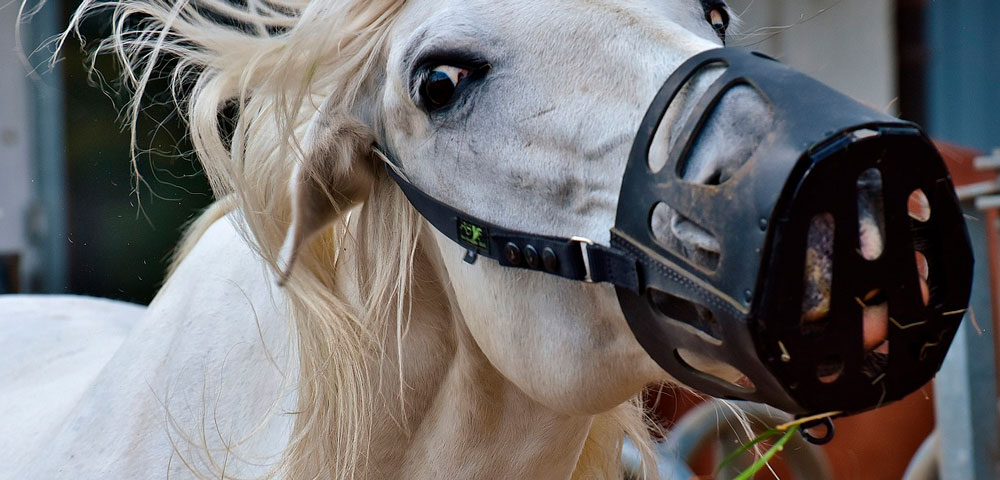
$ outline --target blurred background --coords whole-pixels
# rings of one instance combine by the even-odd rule
[[[899,478],[921,444],[937,424],[939,458],[938,472],[948,478],[998,479],[996,364],[993,332],[999,315],[996,296],[997,268],[996,203],[998,155],[989,154],[1000,145],[1000,30],[1000,0],[730,0],[731,7],[744,19],[730,43],[764,51],[881,110],[921,123],[943,146],[965,204],[978,259],[972,318],[967,319],[937,383],[894,406],[837,423],[843,430],[827,451],[837,478],[878,479]],[[45,64],[52,52],[47,41],[67,24],[77,0],[50,0],[17,32],[17,0],[0,6],[0,293],[75,293],[146,303],[154,296],[184,224],[211,200],[210,190],[190,154],[184,131],[162,93],[153,93],[147,100],[164,105],[151,107],[139,122],[139,171],[146,182],[138,186],[129,159],[129,133],[121,131],[119,119],[124,98],[112,80],[118,75],[108,58],[98,58],[93,73],[86,69],[86,54],[77,42],[68,42],[56,67]],[[660,406],[666,424],[671,425],[699,401],[679,394]],[[99,18],[85,24],[81,34],[94,41],[107,34],[107,22]],[[162,83],[153,83],[150,92],[162,92]]]
[[[50,0],[22,28],[19,36],[15,34],[18,0],[13,0],[0,10],[0,149],[0,292],[73,293],[113,298],[138,303],[148,303],[162,283],[164,271],[185,222],[211,201],[211,192],[191,154],[183,126],[174,114],[165,91],[165,81],[153,80],[147,102],[154,105],[143,114],[137,130],[138,159],[137,168],[143,182],[138,185],[129,160],[130,135],[120,122],[127,100],[116,80],[119,73],[108,56],[97,57],[94,72],[88,71],[88,54],[97,41],[109,34],[107,16],[84,23],[81,34],[90,41],[84,47],[75,39],[68,42],[54,68],[48,63],[52,55],[51,37],[66,26],[79,0]]]

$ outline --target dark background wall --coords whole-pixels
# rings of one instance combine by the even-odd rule
[[[137,142],[142,151],[138,157],[138,170],[144,180],[137,185],[129,159],[129,133],[123,127],[119,110],[126,107],[126,97],[115,80],[119,74],[109,56],[98,57],[96,72],[88,72],[86,54],[99,39],[107,35],[108,14],[85,23],[81,33],[90,41],[82,50],[77,43],[67,43],[62,69],[65,81],[65,121],[67,176],[67,233],[69,270],[67,290],[74,293],[107,297],[148,304],[163,281],[163,275],[184,224],[211,201],[211,192],[194,159],[185,132],[164,92],[167,84],[163,79],[155,79],[147,90],[155,93],[144,100],[161,105],[147,109],[139,122]],[[62,13],[65,26],[78,3],[72,0],[63,3]]]

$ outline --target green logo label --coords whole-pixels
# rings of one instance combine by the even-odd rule
[[[489,250],[489,247],[487,241],[488,231],[484,228],[461,219],[458,219],[458,232],[460,240],[468,244]]]

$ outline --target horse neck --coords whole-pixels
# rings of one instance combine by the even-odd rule
[[[358,469],[375,478],[569,478],[573,475],[593,418],[559,414],[532,400],[494,368],[471,335],[456,304],[430,227],[425,227],[419,240],[413,266],[412,310],[406,334],[402,336],[397,350],[396,335],[387,335],[383,351],[397,353],[381,356],[377,370],[380,412],[376,412],[368,468]],[[348,254],[347,260],[357,266],[358,258]]]

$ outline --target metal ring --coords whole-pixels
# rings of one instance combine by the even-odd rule
[[[824,417],[824,418],[802,424],[800,430],[800,432],[804,439],[810,443],[817,446],[828,444],[834,438],[835,432],[833,420],[829,417]],[[826,426],[826,432],[824,436],[820,437],[816,437],[809,433],[808,430],[820,426]]]
[[[579,246],[585,269],[585,276],[584,281],[587,283],[594,283],[591,272],[591,267],[588,246],[593,246],[594,242],[588,238],[576,236],[570,238],[570,242],[576,242]]]

